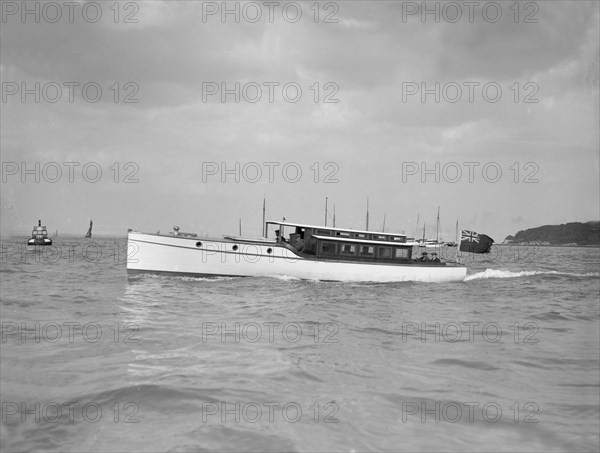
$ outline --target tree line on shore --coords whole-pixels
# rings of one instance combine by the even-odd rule
[[[583,223],[579,222],[574,222],[558,225],[546,225],[517,232],[514,236],[507,236],[504,243],[533,243],[553,245],[565,245],[569,244],[578,245],[600,245],[600,221],[591,221]]]

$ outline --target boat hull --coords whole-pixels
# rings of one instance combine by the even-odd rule
[[[309,280],[334,281],[391,282],[407,281],[442,282],[463,281],[466,276],[466,267],[461,265],[411,262],[401,263],[376,263],[324,260],[298,255],[291,248],[269,240],[237,240],[231,239],[191,238],[128,232],[127,273],[145,273],[194,276],[264,277],[283,276]]]
[[[52,245],[52,240],[48,238],[38,239],[33,239],[33,238],[28,240],[27,245],[40,246],[48,245]]]

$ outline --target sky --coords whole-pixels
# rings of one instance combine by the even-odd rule
[[[326,2],[212,2],[188,1],[82,2],[3,2],[0,36],[0,73],[3,94],[0,106],[1,198],[1,234],[28,234],[40,218],[50,231],[84,235],[92,218],[95,234],[125,235],[127,229],[168,232],[176,224],[184,231],[213,235],[238,233],[240,219],[243,235],[260,236],[264,198],[269,219],[323,225],[327,198],[327,224],[332,225],[334,205],[336,227],[365,229],[368,199],[371,229],[421,236],[435,237],[437,208],[442,239],[454,239],[455,225],[491,236],[498,242],[520,230],[544,225],[600,219],[599,126],[599,1],[450,2],[352,1]]]

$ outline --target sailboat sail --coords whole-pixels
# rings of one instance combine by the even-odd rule
[[[92,236],[92,227],[93,223],[91,219],[90,221],[90,225],[88,230],[85,236],[85,238],[91,238]]]

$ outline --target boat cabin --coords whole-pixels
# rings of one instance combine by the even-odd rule
[[[38,239],[42,240],[47,237],[47,231],[46,226],[42,226],[40,221],[38,221],[38,226],[34,226],[33,228],[32,235],[32,239]]]
[[[312,255],[319,259],[362,261],[393,262],[411,261],[412,245],[406,243],[406,234],[388,233],[308,225],[283,222],[267,221],[264,236],[268,236],[269,225],[276,226],[275,234],[277,242],[286,244],[297,253],[301,255]],[[286,240],[286,233],[290,234]]]

